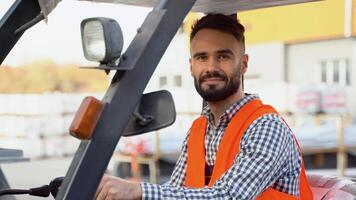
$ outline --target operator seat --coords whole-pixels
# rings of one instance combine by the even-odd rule
[[[314,200],[356,200],[356,180],[354,179],[345,178],[333,176],[321,175],[308,175],[308,179],[311,186],[314,198]]]

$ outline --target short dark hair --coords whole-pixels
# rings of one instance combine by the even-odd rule
[[[243,44],[243,47],[245,47],[245,39],[244,35],[245,29],[243,25],[237,20],[236,15],[233,15],[236,17],[219,14],[208,14],[195,22],[192,27],[192,30],[190,36],[190,42],[194,38],[198,31],[202,30],[203,29],[211,29],[220,31],[233,35],[237,40]]]

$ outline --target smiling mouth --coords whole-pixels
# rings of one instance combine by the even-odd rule
[[[200,83],[210,84],[214,84],[224,82],[226,81],[222,78],[220,77],[210,77],[208,78],[204,78],[202,82]]]
[[[221,78],[208,78],[204,79],[204,83],[206,81],[225,81]]]

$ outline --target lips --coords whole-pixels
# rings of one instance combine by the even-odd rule
[[[201,76],[199,80],[200,84],[205,83],[212,83],[212,84],[220,82],[226,82],[227,78],[227,77],[222,74],[221,74],[218,72],[210,72],[206,74],[202,76]]]
[[[208,78],[204,78],[202,81],[202,82],[207,83],[221,82],[225,81],[225,79],[221,77],[206,77]]]

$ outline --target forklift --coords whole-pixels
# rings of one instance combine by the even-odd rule
[[[10,189],[5,177],[0,168],[0,200],[9,195],[20,194],[28,194],[46,197],[51,194],[57,200],[93,199],[95,192],[111,158],[117,144],[122,136],[129,136],[141,134],[166,127],[174,123],[176,115],[174,104],[171,94],[166,90],[143,94],[145,88],[161,58],[184,19],[189,12],[235,14],[240,11],[268,7],[310,2],[316,0],[258,0],[254,1],[234,0],[88,0],[86,1],[114,3],[154,8],[148,14],[141,27],[137,29],[137,34],[125,52],[123,52],[123,36],[120,26],[115,20],[101,17],[85,19],[81,24],[82,44],[85,57],[89,60],[98,62],[98,66],[91,69],[103,70],[107,72],[116,71],[102,100],[86,96],[77,112],[69,129],[71,135],[81,140],[80,144],[65,176],[56,178],[49,184],[41,187],[24,190]],[[46,19],[49,13],[59,4],[61,0],[15,0],[12,5],[0,21],[0,65],[25,31],[42,20]],[[346,200],[356,199],[356,181],[348,178],[314,175],[309,175],[308,178],[312,188],[314,199],[321,200],[341,199]],[[0,149],[0,160],[23,160],[22,151],[14,149]]]

